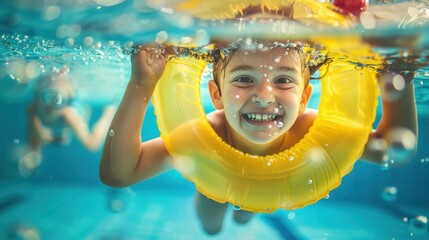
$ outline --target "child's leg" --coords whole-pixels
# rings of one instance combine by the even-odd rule
[[[221,231],[224,217],[226,211],[229,204],[221,204],[214,201],[210,199],[198,192],[197,191],[196,198],[196,209],[198,217],[206,233],[213,235]]]
[[[235,221],[236,222],[240,224],[245,224],[249,222],[254,215],[254,213],[252,212],[242,210],[238,210],[233,212],[233,217]]]

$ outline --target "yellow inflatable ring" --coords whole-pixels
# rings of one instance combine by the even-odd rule
[[[354,164],[361,155],[372,128],[372,123],[375,117],[377,96],[376,71],[369,68],[359,68],[341,56],[334,57],[329,66],[322,66],[321,73],[327,72],[321,80],[321,97],[318,115],[309,131],[301,141],[291,148],[277,154],[266,156],[255,156],[238,151],[227,144],[218,136],[207,120],[200,98],[200,81],[206,61],[190,58],[174,58],[168,62],[163,75],[157,85],[153,98],[158,126],[167,149],[173,158],[175,166],[186,178],[195,183],[199,192],[220,203],[228,202],[244,210],[256,212],[272,212],[280,208],[287,209],[300,208],[326,197],[331,190],[340,185],[342,177],[352,170]],[[378,63],[377,56],[371,52],[370,47],[364,44],[356,36],[351,38],[335,40],[323,38],[313,41],[323,43],[329,53],[346,54],[358,58],[371,59],[372,63]]]

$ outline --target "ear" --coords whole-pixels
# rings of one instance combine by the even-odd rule
[[[219,110],[224,108],[219,87],[218,86],[213,79],[208,82],[209,91],[213,106],[214,106],[216,110]]]
[[[313,89],[311,84],[309,83],[305,89],[303,91],[300,104],[299,114],[301,114],[306,110],[308,102],[311,96],[312,92]]]

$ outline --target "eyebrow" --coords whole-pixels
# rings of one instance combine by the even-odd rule
[[[230,73],[238,71],[251,71],[255,70],[255,68],[251,66],[247,65],[241,65],[237,66],[230,70]]]
[[[247,65],[239,65],[230,70],[230,73],[238,71],[254,71],[255,69],[254,67]],[[287,66],[282,66],[272,69],[276,71],[291,72],[299,72],[299,70],[295,68]]]

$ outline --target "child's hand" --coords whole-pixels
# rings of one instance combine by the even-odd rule
[[[131,79],[135,81],[140,85],[145,86],[149,85],[150,86],[155,86],[157,82],[160,78],[165,68],[166,62],[164,57],[158,49],[152,48],[142,48],[135,54],[131,56],[132,70],[132,75]]]

